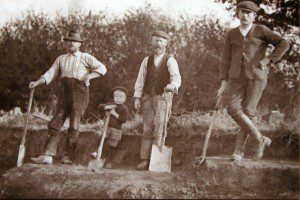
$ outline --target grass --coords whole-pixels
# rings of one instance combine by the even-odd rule
[[[191,113],[178,116],[173,116],[170,118],[169,125],[170,133],[175,132],[178,134],[194,128],[195,130],[200,129],[207,130],[212,120],[212,112],[206,112],[196,111]],[[268,120],[264,120],[260,117],[255,117],[255,123],[260,130],[265,132],[284,133],[282,132],[297,134],[299,133],[299,124],[295,121],[290,121],[284,118],[284,114],[278,113],[275,115],[271,115]],[[0,127],[11,128],[24,128],[26,117],[26,113],[22,113],[18,108],[15,108],[8,112],[0,111]],[[214,131],[231,134],[236,132],[238,126],[231,117],[227,113],[225,108],[224,110],[218,111],[214,126]],[[34,108],[29,120],[29,129],[34,130],[47,129],[47,125],[52,116],[49,116],[44,112],[45,108],[40,108],[34,107]],[[133,119],[129,120],[123,126],[123,132],[127,135],[139,135],[142,131],[142,116],[138,115],[134,115]],[[88,122],[82,124],[81,127],[82,131],[96,131],[102,128],[104,123],[100,118],[98,121],[90,123]],[[69,122],[68,118],[62,129],[66,130]]]

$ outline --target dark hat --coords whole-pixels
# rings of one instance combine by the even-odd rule
[[[81,39],[79,31],[73,30],[70,31],[68,36],[64,38],[64,41],[70,41],[81,42],[82,44],[83,40],[84,39]]]
[[[113,92],[117,90],[123,91],[127,96],[128,92],[128,91],[125,87],[121,86],[118,86],[114,88],[113,91]]]
[[[257,6],[257,4],[251,1],[241,1],[241,2],[237,4],[237,8],[239,9],[246,10],[254,12],[258,12],[260,8]]]
[[[168,35],[170,34],[165,33],[167,32],[156,30],[158,31],[153,32],[152,35],[152,36],[156,36],[164,38],[168,40],[169,43],[171,39],[172,38]]]

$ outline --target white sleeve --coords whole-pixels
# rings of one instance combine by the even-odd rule
[[[147,72],[147,68],[148,58],[147,56],[142,62],[140,68],[137,79],[135,83],[134,90],[135,90],[134,95],[135,98],[140,98],[142,97],[144,85]]]
[[[179,70],[178,64],[176,60],[174,59],[176,58],[170,57],[169,58],[167,62],[168,68],[168,70],[170,74],[170,84],[171,84],[175,87],[175,91],[178,92],[178,90],[181,85],[181,76]]]

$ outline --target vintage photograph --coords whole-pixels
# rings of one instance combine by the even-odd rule
[[[1,0],[0,12],[0,199],[299,199],[299,194],[300,74],[299,55],[300,49],[299,0],[93,0]]]

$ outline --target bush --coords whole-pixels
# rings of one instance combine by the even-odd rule
[[[107,66],[108,72],[106,76],[92,81],[90,103],[86,113],[88,119],[90,113],[95,114],[95,108],[97,104],[107,102],[111,97],[111,89],[117,85],[125,86],[129,91],[127,104],[131,109],[133,105],[133,88],[142,59],[149,54],[149,43],[152,30],[161,29],[172,35],[172,43],[169,50],[174,54],[179,64],[183,82],[178,95],[176,95],[174,103],[174,112],[180,112],[198,110],[208,110],[212,109],[215,101],[214,97],[220,84],[219,75],[219,58],[226,31],[214,18],[209,16],[193,19],[182,17],[179,21],[174,21],[148,5],[142,9],[128,10],[124,18],[107,21],[103,13],[93,14],[80,11],[71,12],[68,17],[59,15],[53,20],[49,20],[47,15],[42,13],[37,15],[29,12],[22,18],[8,23],[0,29],[1,38],[0,43],[0,91],[0,108],[7,110],[17,106],[25,108],[29,92],[28,85],[30,81],[38,79],[42,74],[46,72],[58,56],[64,53],[62,37],[71,29],[81,29],[85,40],[81,50],[92,54]],[[35,101],[40,106],[46,106],[48,111],[52,110],[56,102],[59,88],[59,81],[55,81],[47,87],[43,86],[36,90]],[[276,75],[271,81],[276,79],[276,88],[278,84],[283,85],[283,78]],[[278,95],[272,100],[279,104],[284,96]],[[286,99],[286,94],[296,102],[292,94],[284,93]],[[275,88],[272,84],[269,88]],[[282,90],[288,91],[286,87]]]

